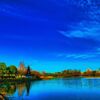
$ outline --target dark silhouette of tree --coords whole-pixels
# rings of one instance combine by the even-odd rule
[[[30,66],[27,67],[26,76],[31,76],[31,71]]]
[[[92,76],[96,76],[96,71],[92,71]]]

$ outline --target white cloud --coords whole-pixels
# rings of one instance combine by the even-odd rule
[[[94,58],[98,56],[99,54],[100,56],[100,51],[97,51],[93,53],[83,54],[74,54],[76,53],[72,54],[58,54],[61,55],[56,57],[61,57],[69,59],[83,59]]]
[[[79,59],[83,59],[96,57],[96,55],[94,54],[69,54],[65,56],[67,57],[65,58],[68,58]]]
[[[85,59],[92,58],[99,57],[100,53],[100,47],[99,47],[97,48],[96,48],[94,52],[90,53],[80,53],[82,54],[76,53],[69,53],[71,54],[64,53],[58,54],[57,57],[61,57],[69,59]]]
[[[91,0],[79,0],[78,2],[75,0],[71,0],[74,1],[78,4],[78,6],[83,9],[84,9],[84,15],[80,15],[86,17],[87,19],[80,20],[80,22],[78,22],[75,24],[71,26],[69,25],[70,28],[69,31],[59,31],[60,33],[67,37],[71,37],[69,38],[73,37],[82,38],[82,37],[87,38],[92,38],[100,40],[100,7],[98,5],[100,4],[99,0],[97,1],[93,0],[95,1]],[[68,0],[67,0],[67,1],[71,2]]]
[[[85,21],[83,22],[78,23],[76,26],[71,25],[73,26],[70,26],[71,30],[67,31],[60,31],[58,32],[64,35],[64,36],[72,38],[71,37],[83,38],[81,37],[86,38],[92,38],[100,40],[100,23],[95,21],[93,22],[87,22]]]

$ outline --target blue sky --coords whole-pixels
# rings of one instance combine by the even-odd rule
[[[40,71],[45,71],[50,72],[61,71],[65,69],[77,69],[84,70],[88,68],[95,69],[96,69],[100,68],[100,14],[100,1],[98,0],[12,0],[1,0],[0,3],[0,61],[5,63],[6,61],[7,65],[14,64],[18,66],[20,61],[22,61],[27,65],[25,66],[30,65],[32,69]]]

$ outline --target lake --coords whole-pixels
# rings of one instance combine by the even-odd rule
[[[100,78],[69,78],[65,79],[59,79],[47,80],[35,81],[29,82],[31,81],[24,82],[20,83],[22,82],[17,83],[11,82],[4,83],[0,83],[0,93],[5,93],[6,97],[10,99],[7,100],[100,100]]]

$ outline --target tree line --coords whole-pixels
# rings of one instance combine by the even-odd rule
[[[68,69],[70,70],[66,70],[59,72],[49,73],[45,72],[41,72],[35,71],[30,69],[30,66],[27,67],[27,69],[23,70],[24,66],[21,70],[17,70],[19,69],[14,65],[7,66],[5,63],[0,63],[0,78],[18,78],[16,77],[20,78],[24,78],[28,76],[28,77],[32,76],[32,78],[37,79],[42,78],[43,79],[44,77],[44,80],[47,76],[47,80],[49,78],[60,78],[75,77],[100,77],[100,69],[96,70],[87,69],[85,72],[81,72],[81,70],[72,70]],[[21,66],[23,66],[22,63]]]

